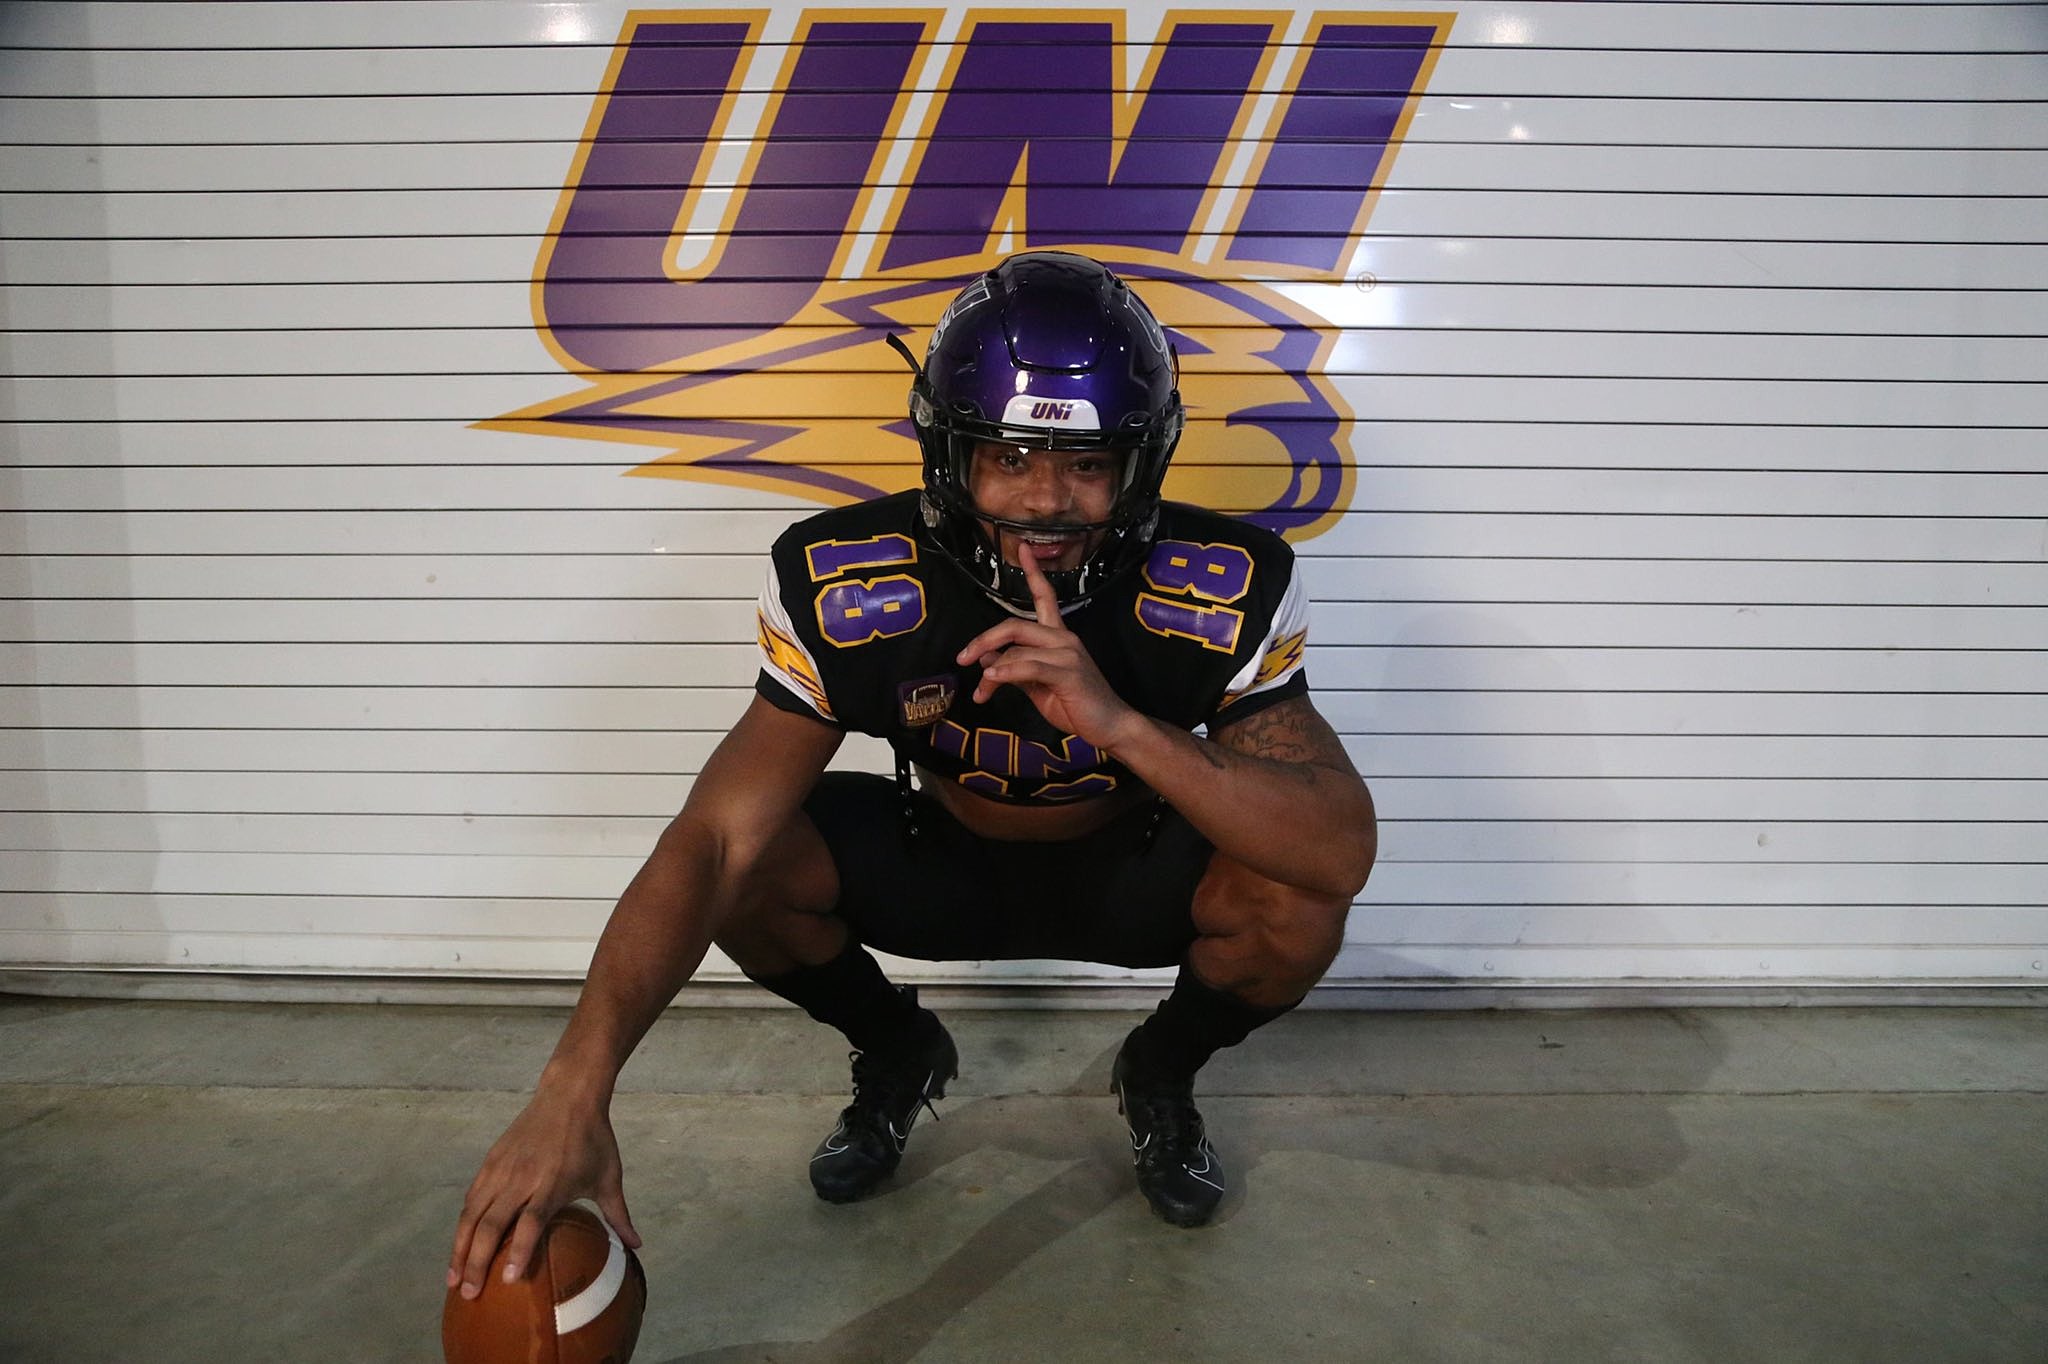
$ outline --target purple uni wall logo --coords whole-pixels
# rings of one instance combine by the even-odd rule
[[[1323,374],[1337,331],[1285,292],[1289,282],[1340,280],[1453,20],[1448,13],[1169,11],[1150,42],[1128,40],[1123,11],[812,9],[778,34],[767,11],[641,12],[628,16],[536,266],[533,300],[544,343],[587,386],[483,425],[653,447],[639,474],[717,481],[840,503],[917,485],[919,464],[906,413],[907,372],[883,338],[897,331],[920,353],[941,310],[965,281],[1015,250],[1063,247],[1096,256],[1133,281],[1165,325],[1181,356],[1190,422],[1167,491],[1302,539],[1328,527],[1349,503],[1351,414]]]

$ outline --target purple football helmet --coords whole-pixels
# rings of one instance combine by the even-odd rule
[[[938,546],[1000,603],[1028,614],[1033,604],[1023,571],[1006,563],[981,522],[1023,532],[1035,527],[981,516],[969,495],[968,473],[976,445],[992,441],[1039,449],[1107,451],[1119,455],[1119,488],[1107,521],[1061,528],[1103,533],[1101,542],[1080,567],[1047,574],[1061,603],[1077,605],[1144,557],[1156,525],[1161,485],[1185,417],[1177,386],[1177,357],[1150,310],[1123,281],[1097,261],[1075,254],[1040,250],[1015,256],[971,282],[949,305],[932,334],[924,364],[913,384],[910,407],[921,445],[924,477],[922,515]]]

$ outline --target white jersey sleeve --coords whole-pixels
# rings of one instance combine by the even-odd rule
[[[816,661],[795,630],[781,598],[779,578],[771,557],[757,608],[757,635],[763,672],[810,707],[819,717],[829,722],[836,722]]]
[[[1281,601],[1274,613],[1261,646],[1229,682],[1219,713],[1248,697],[1279,688],[1300,673],[1304,665],[1309,623],[1309,601],[1295,564]]]

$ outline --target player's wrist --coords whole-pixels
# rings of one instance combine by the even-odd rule
[[[552,1105],[601,1115],[608,1111],[618,1070],[605,1060],[558,1054],[544,1066],[536,1087],[535,1098]]]
[[[1159,722],[1133,708],[1125,707],[1122,713],[1107,729],[1104,742],[1097,746],[1128,766],[1133,766],[1133,757],[1141,757],[1148,743],[1156,742],[1162,727]]]

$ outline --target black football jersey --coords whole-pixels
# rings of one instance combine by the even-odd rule
[[[1135,780],[1115,759],[1047,723],[1021,690],[1006,685],[980,706],[971,699],[980,669],[954,662],[960,648],[1009,614],[927,539],[914,491],[818,513],[792,526],[775,543],[757,617],[762,667],[756,691],[778,707],[885,740],[913,763],[997,800],[1042,804],[1106,794]],[[1147,561],[1064,616],[1116,693],[1140,712],[1186,729],[1223,725],[1306,690],[1307,604],[1286,542],[1260,528],[1189,505],[1166,503]]]

